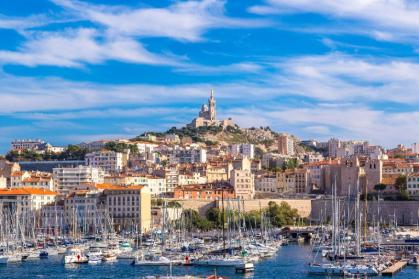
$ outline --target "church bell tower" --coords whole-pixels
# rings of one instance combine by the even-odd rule
[[[212,120],[216,120],[216,103],[214,95],[214,90],[211,90],[210,97],[208,101],[209,113],[209,120],[214,121]]]

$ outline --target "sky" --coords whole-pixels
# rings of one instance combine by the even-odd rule
[[[232,117],[241,127],[268,126],[277,131],[294,134],[300,138],[326,140],[331,137],[366,140],[389,148],[399,143],[409,145],[419,140],[419,2],[411,0],[258,0],[153,1],[111,0],[78,1],[68,0],[16,0],[0,2],[0,154],[8,151],[12,139],[41,138],[57,146],[101,139],[129,138],[147,131],[163,131],[173,126],[181,127],[196,117],[202,103],[206,102],[211,89],[215,90],[218,118]]]

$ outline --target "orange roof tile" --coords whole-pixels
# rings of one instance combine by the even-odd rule
[[[106,190],[140,190],[145,186],[136,185],[138,186],[120,186],[109,184],[97,184],[95,185],[97,189]]]
[[[3,196],[18,195],[57,195],[57,193],[52,191],[48,189],[40,188],[23,187],[21,188],[1,189],[0,190],[0,196],[3,195]]]

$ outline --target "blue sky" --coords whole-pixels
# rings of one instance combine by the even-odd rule
[[[131,137],[148,130],[163,130],[188,123],[198,112],[201,103],[205,102],[211,88],[216,92],[219,117],[232,117],[241,127],[269,126],[278,131],[292,133],[303,139],[314,138],[324,140],[333,136],[345,139],[363,139],[388,147],[401,143],[408,145],[419,140],[419,5],[417,1],[389,0],[295,0],[225,1],[215,0],[193,1],[127,1],[16,0],[0,2],[0,152],[5,154],[13,138],[42,138],[58,146],[98,139]]]

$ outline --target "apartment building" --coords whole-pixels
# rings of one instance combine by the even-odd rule
[[[274,174],[264,174],[257,177],[255,177],[255,192],[264,193],[276,193],[278,189],[278,180],[276,175]]]
[[[47,189],[53,191],[54,191],[54,184],[53,179],[51,173],[42,172],[28,171],[18,171],[12,173],[10,177],[10,188],[23,188],[21,187],[40,188]]]
[[[44,188],[41,189],[37,188],[32,188],[26,187],[24,188],[0,189],[0,208],[7,208],[10,212],[14,212],[27,213],[40,210],[43,206],[54,202],[57,194],[54,192]]]
[[[236,197],[247,200],[255,198],[254,197],[255,192],[254,181],[254,174],[249,170],[234,169],[231,171],[230,178],[230,183],[234,188],[234,192],[235,190]]]
[[[232,199],[236,197],[234,189],[232,185],[227,182],[215,182],[213,183],[195,184],[189,185],[185,185],[176,187],[174,191],[174,198],[181,199],[208,200]]]
[[[118,231],[138,228],[143,232],[148,232],[151,228],[151,194],[148,187],[140,186],[128,186],[128,187],[112,185],[98,185],[98,189],[103,190],[104,199],[109,213]]]
[[[279,135],[277,139],[278,149],[278,153],[284,155],[294,155],[295,152],[294,139],[290,136],[286,134],[281,134],[283,135]]]
[[[254,157],[254,145],[252,144],[233,144],[229,146],[229,153],[233,156],[240,156],[247,157],[251,159],[255,158]]]
[[[144,186],[148,187],[152,196],[159,196],[164,193],[168,192],[166,185],[166,179],[161,177],[150,175],[131,173],[122,174],[111,176],[106,176],[104,179],[104,183],[109,184],[121,186]]]
[[[64,196],[73,191],[81,189],[83,184],[94,183],[104,183],[104,171],[98,168],[89,166],[79,166],[74,168],[54,168],[53,171],[54,188],[59,194]]]
[[[100,168],[106,172],[111,173],[120,172],[127,166],[128,160],[128,154],[118,152],[110,151],[99,151],[95,152],[89,153],[85,155],[85,165],[96,168]]]

